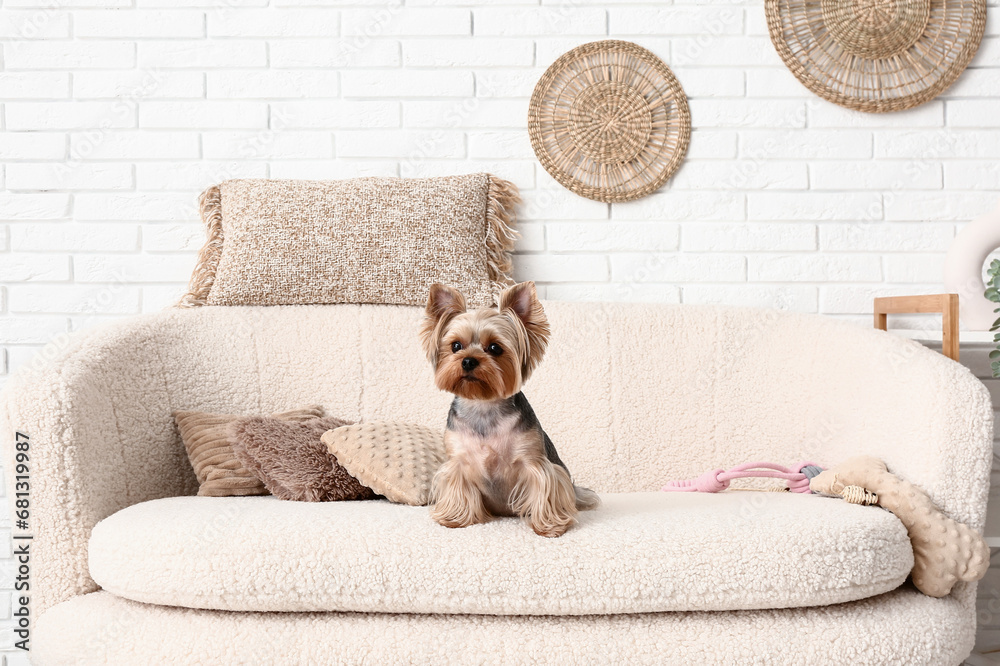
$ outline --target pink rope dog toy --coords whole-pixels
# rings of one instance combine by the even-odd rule
[[[728,489],[732,480],[742,478],[777,478],[786,480],[788,488],[791,492],[810,493],[809,481],[824,469],[810,462],[804,462],[792,468],[765,462],[753,462],[736,466],[729,470],[718,469],[707,472],[694,479],[670,481],[660,489],[666,492],[704,492],[713,493]]]

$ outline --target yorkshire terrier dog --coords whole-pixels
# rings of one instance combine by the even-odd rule
[[[600,500],[594,491],[574,485],[568,470],[520,389],[543,357],[551,330],[532,281],[509,287],[501,294],[499,307],[467,310],[464,296],[457,290],[437,283],[431,287],[421,334],[422,344],[434,369],[436,387],[455,395],[447,419],[445,438],[448,459],[436,474],[432,483],[433,519],[447,527],[463,527],[488,521],[491,516],[519,516],[526,519],[537,534],[547,537],[560,537],[575,523],[578,511],[596,508]]]

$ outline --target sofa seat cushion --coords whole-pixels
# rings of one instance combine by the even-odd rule
[[[383,500],[319,503],[287,502],[271,497],[177,497],[134,504],[96,525],[89,543],[89,571],[96,582],[111,593],[137,601],[193,608],[250,611],[364,611],[371,612],[577,615],[669,611],[758,609],[827,605],[865,598],[894,589],[905,580],[914,562],[905,527],[890,513],[879,508],[852,505],[837,499],[785,493],[731,492],[716,495],[652,493],[609,494],[599,509],[581,514],[580,523],[560,539],[538,537],[518,519],[506,518],[462,529],[448,529],[433,522],[426,507],[396,505]]]

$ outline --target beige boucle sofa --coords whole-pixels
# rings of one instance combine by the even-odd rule
[[[554,334],[550,352],[524,391],[578,482],[601,492],[605,503],[560,539],[542,539],[514,518],[452,531],[434,524],[426,509],[375,501],[315,504],[283,502],[271,497],[197,498],[195,479],[170,415],[176,408],[259,414],[320,402],[329,414],[356,420],[393,419],[442,427],[450,396],[437,392],[416,340],[420,309],[385,306],[208,307],[140,316],[85,333],[9,381],[0,400],[8,475],[14,429],[31,436],[32,663],[184,664],[384,663],[957,664],[971,651],[975,630],[975,585],[960,585],[944,599],[923,596],[906,581],[913,557],[904,527],[887,511],[817,496],[748,491],[715,495],[658,493],[664,481],[753,460],[831,465],[861,452],[884,458],[894,472],[924,487],[948,515],[982,529],[992,446],[992,414],[987,391],[963,367],[910,341],[826,318],[738,308],[546,303]]]

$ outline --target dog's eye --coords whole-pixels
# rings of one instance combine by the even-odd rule
[[[451,348],[452,352],[455,353],[459,352],[463,349],[463,345],[461,343],[456,341],[452,343]]]
[[[487,348],[487,352],[493,356],[498,356],[502,355],[503,351],[502,347],[496,343],[491,343]]]

